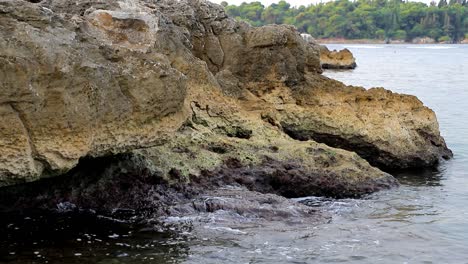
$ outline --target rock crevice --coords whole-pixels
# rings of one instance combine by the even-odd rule
[[[36,150],[35,145],[30,132],[31,130],[30,126],[29,126],[24,113],[13,103],[8,104],[17,116],[20,124],[23,129],[23,131],[22,131],[26,137],[27,142],[29,146],[29,152],[33,160],[38,163],[40,163],[35,166],[35,170],[40,172],[44,169],[43,168],[47,166],[47,164],[44,160],[40,158],[39,154],[40,153]]]

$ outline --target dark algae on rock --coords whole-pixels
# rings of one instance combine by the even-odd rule
[[[0,187],[0,207],[3,211],[35,209],[72,211],[86,210],[118,219],[146,219],[150,216],[180,216],[204,209],[210,211],[227,208],[268,218],[272,210],[285,210],[282,215],[311,215],[310,209],[296,204],[293,213],[276,205],[262,213],[254,208],[259,199],[286,206],[294,202],[281,198],[317,195],[340,198],[355,197],[399,185],[395,178],[382,170],[433,166],[442,158],[451,158],[451,153],[440,134],[435,114],[414,96],[398,94],[381,88],[367,90],[342,84],[321,75],[320,47],[306,42],[292,26],[278,25],[255,27],[228,17],[221,6],[206,1],[190,0],[78,1],[48,0],[37,2],[17,0],[0,0]],[[223,193],[237,192],[253,198],[243,205],[196,203],[197,199],[228,187]]]

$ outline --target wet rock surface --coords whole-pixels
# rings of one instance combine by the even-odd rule
[[[78,168],[67,176],[43,180],[21,186],[6,187],[0,196],[0,231],[2,235],[0,242],[0,261],[7,263],[18,263],[41,261],[52,263],[79,263],[85,261],[121,261],[127,263],[140,263],[144,261],[168,263],[178,263],[181,259],[189,257],[190,245],[199,245],[207,242],[207,237],[223,236],[226,238],[238,235],[250,235],[251,231],[263,225],[269,229],[274,222],[279,226],[314,226],[329,220],[327,214],[316,209],[272,193],[263,193],[234,182],[222,182],[222,176],[215,179],[207,176],[205,182],[185,184],[175,183],[170,184],[159,176],[151,174],[151,169],[147,168],[140,170],[132,165],[145,163],[135,157],[120,156],[111,158],[81,162],[79,166],[84,166],[89,169]],[[178,178],[173,171],[174,179]],[[54,250],[58,246],[62,250]]]
[[[328,214],[317,208],[308,207],[296,202],[271,194],[262,194],[235,187],[228,187],[208,192],[185,204],[181,203],[178,207],[193,208],[183,214],[152,218],[147,217],[145,222],[129,218],[125,218],[115,213],[111,216],[85,210],[65,211],[46,211],[40,210],[9,213],[0,213],[0,231],[2,235],[0,239],[0,262],[5,263],[27,263],[31,262],[70,263],[96,262],[101,263],[179,263],[190,260],[194,263],[199,263],[192,251],[196,246],[204,245],[215,248],[220,245],[226,246],[241,238],[250,238],[265,242],[268,237],[261,237],[259,230],[267,234],[289,232],[297,228],[309,229],[299,237],[305,239],[312,234],[315,226],[329,221]],[[220,261],[216,256],[212,261]],[[125,212],[121,208],[120,213]]]
[[[309,171],[298,163],[269,160],[257,166],[245,168],[239,160],[230,159],[213,171],[203,170],[199,176],[192,176],[192,182],[188,182],[182,172],[172,169],[168,172],[169,178],[165,178],[152,161],[138,154],[123,154],[116,156],[82,161],[78,167],[63,176],[41,180],[37,182],[3,188],[0,194],[0,212],[8,212],[37,210],[48,210],[60,212],[70,212],[87,211],[122,220],[143,221],[156,217],[175,216],[182,216],[199,212],[213,212],[218,210],[233,211],[242,214],[255,215],[260,218],[271,219],[277,217],[286,219],[293,216],[310,214],[310,210],[306,210],[282,197],[301,197],[311,193],[333,197],[358,196],[382,189],[397,186],[397,181],[383,172],[381,177],[374,180],[364,177],[348,183],[349,179],[337,180],[335,175],[325,171]],[[206,197],[221,197],[218,199],[206,199]],[[289,211],[291,206],[298,211]],[[347,172],[352,173],[350,168]]]

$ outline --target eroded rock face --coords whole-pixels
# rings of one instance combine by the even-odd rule
[[[357,67],[356,61],[352,53],[346,48],[338,51],[335,50],[331,51],[325,46],[323,44],[320,49],[320,58],[321,64],[323,69],[353,69]]]
[[[311,139],[335,147],[354,151],[367,160],[373,165],[386,170],[433,166],[437,164],[440,158],[448,159],[453,156],[439,133],[439,129],[434,112],[425,106],[414,96],[398,94],[381,88],[375,88],[368,90],[362,88],[345,86],[339,82],[320,76],[318,82],[328,88],[302,90],[295,94],[295,98],[302,103],[300,108],[293,107],[288,111],[284,111],[278,115],[278,120],[285,132],[295,139],[302,140]]]
[[[35,4],[24,1],[0,1],[0,51],[0,105],[3,115],[1,128],[0,147],[2,151],[0,166],[3,184],[34,180],[42,175],[63,173],[75,166],[79,158],[88,155],[101,155],[143,145],[160,138],[163,131],[172,131],[184,121],[183,106],[186,96],[186,76],[171,66],[171,62],[166,56],[149,50],[159,43],[165,46],[171,42],[171,37],[164,35],[163,29],[170,30],[169,26],[158,20],[162,17],[148,9],[143,11],[122,5],[116,10],[118,5],[89,2],[83,15],[72,4],[65,14],[64,7],[53,10],[61,1],[52,1]],[[165,126],[158,125],[163,119]]]
[[[221,6],[199,0],[165,1],[113,1],[79,0],[72,5],[62,0],[48,0],[37,3],[18,0],[0,1],[0,117],[0,187],[66,173],[76,167],[81,157],[90,159],[122,153],[141,158],[130,167],[132,171],[151,174],[170,185],[174,183],[226,184],[235,182],[254,191],[271,192],[290,197],[320,194],[339,197],[360,195],[398,184],[393,177],[370,165],[367,161],[383,168],[399,168],[433,165],[442,157],[451,155],[439,133],[435,114],[414,97],[392,93],[383,89],[365,90],[361,88],[349,87],[320,75],[319,47],[305,42],[293,27],[274,25],[257,28],[227,17]],[[131,180],[133,173],[122,173]]]

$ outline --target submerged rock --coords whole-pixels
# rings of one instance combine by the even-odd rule
[[[42,195],[44,204],[51,206],[64,202],[91,208],[163,208],[172,201],[180,201],[179,196],[190,196],[191,185],[208,187],[235,183],[252,191],[277,194],[289,197],[324,195],[339,197],[356,196],[398,185],[393,177],[368,163],[387,169],[435,165],[441,157],[452,156],[439,132],[435,114],[414,97],[379,89],[365,90],[322,77],[318,46],[305,42],[295,28],[284,25],[271,25],[257,28],[227,17],[222,7],[206,1],[106,1],[78,0],[72,5],[62,0],[48,0],[35,3],[20,0],[0,1],[0,115],[3,121],[0,125],[0,186],[7,186],[65,174],[75,180],[64,180],[56,194]],[[101,162],[101,156],[112,161],[110,166],[86,166],[86,160]],[[107,180],[110,175],[122,175],[114,186]],[[6,197],[28,192],[19,190],[10,192],[0,191]],[[160,195],[171,189],[167,199]],[[29,187],[48,192],[46,188]],[[93,175],[92,181],[85,175]]]
[[[335,50],[331,51],[325,46],[321,46],[320,51],[320,61],[323,69],[353,69],[357,67],[355,59],[352,53],[346,48],[339,51]]]

